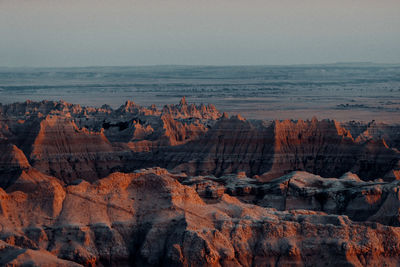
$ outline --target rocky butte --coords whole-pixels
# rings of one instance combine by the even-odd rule
[[[167,105],[160,109],[153,105],[146,108],[129,101],[116,110],[106,105],[99,108],[85,107],[60,101],[22,102],[0,106],[0,265],[5,266],[317,266],[400,266],[400,125],[389,125],[376,122],[340,122],[332,120],[278,121],[247,120],[239,115],[231,116],[220,112],[212,105],[189,105],[184,98],[176,105]]]

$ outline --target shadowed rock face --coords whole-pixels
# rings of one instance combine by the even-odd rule
[[[290,121],[249,121],[238,115],[230,117],[217,111],[214,106],[188,104],[184,97],[178,105],[168,105],[160,110],[153,106],[145,108],[129,101],[116,110],[105,105],[100,108],[83,107],[63,102],[26,102],[0,106],[0,264],[48,266],[305,266],[342,264],[356,266],[396,266],[400,260],[400,213],[400,184],[400,126],[357,122],[340,123],[332,120]]]
[[[1,176],[0,183],[0,187],[5,188],[11,185],[15,180],[20,175],[23,170],[28,169],[30,165],[24,153],[14,145],[1,139],[0,144],[0,170]]]
[[[261,180],[266,181],[276,178],[295,170],[302,170],[328,177],[338,177],[349,171],[356,173],[363,179],[367,180],[381,177],[387,180],[393,180],[394,175],[391,173],[398,171],[400,155],[398,150],[387,145],[383,139],[354,140],[349,131],[338,123],[330,120],[318,121],[276,121],[269,123],[254,121],[250,122],[236,117],[221,119],[207,133],[204,137],[181,146],[162,150],[162,158],[166,159],[165,166],[172,168],[176,165],[175,169],[193,174],[213,174],[219,176],[244,170],[248,176],[259,175]]]
[[[88,108],[61,102],[28,102],[2,106],[2,140],[11,144],[22,150],[31,165],[39,170],[68,182],[78,178],[94,181],[115,171],[129,172],[144,167],[160,166],[192,174],[211,174],[219,176],[244,170],[248,176],[259,175],[261,180],[266,181],[276,178],[295,170],[301,170],[327,177],[338,177],[349,171],[355,173],[365,180],[380,178],[387,180],[398,179],[399,162],[400,126],[391,126],[375,123],[364,124],[352,122],[342,124],[332,120],[290,121],[247,121],[239,115],[229,118],[225,113],[224,117],[212,106],[188,104],[184,98],[178,105],[169,105],[160,110],[155,107],[144,108],[130,101],[115,111],[106,106],[99,108]]]
[[[32,166],[45,173],[56,176],[66,182],[70,182],[78,178],[93,181],[117,170],[131,171],[137,168],[151,163],[147,156],[163,147],[179,145],[199,137],[211,126],[220,115],[213,105],[205,106],[188,105],[183,99],[180,104],[167,106],[161,111],[153,107],[148,108],[141,107],[130,101],[115,111],[106,106],[99,108],[88,108],[63,102],[52,102],[48,101],[19,103],[2,106],[1,115],[1,138],[3,143],[8,143],[22,149]]]
[[[371,221],[393,226],[400,226],[399,208],[400,202],[399,193],[400,185],[398,180],[391,182],[385,182],[381,179],[373,181],[362,181],[356,174],[348,173],[338,178],[325,178],[305,172],[297,171],[268,182],[261,182],[256,179],[235,174],[220,177],[208,176],[199,176],[184,178],[181,182],[195,189],[198,194],[208,202],[216,201],[224,194],[228,194],[237,198],[243,202],[280,210],[308,210],[324,212],[328,214],[346,215],[353,221]]]

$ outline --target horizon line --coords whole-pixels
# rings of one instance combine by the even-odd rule
[[[55,68],[59,69],[76,68],[113,68],[146,67],[246,67],[244,66],[252,67],[250,66],[259,67],[280,67],[313,66],[340,65],[400,65],[400,62],[398,63],[377,62],[371,61],[340,61],[338,62],[316,63],[304,63],[282,64],[149,64],[127,65],[84,65],[80,66],[76,65],[72,66],[0,66],[0,69],[40,69]]]

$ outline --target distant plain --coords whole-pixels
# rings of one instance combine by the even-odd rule
[[[167,66],[107,67],[52,68],[0,68],[0,103],[5,104],[30,100],[61,100],[87,106],[99,106],[107,104],[115,108],[121,105],[128,99],[145,106],[155,104],[160,107],[165,104],[176,103],[184,95],[189,103],[212,103],[221,111],[225,111],[232,115],[238,113],[249,119],[281,120],[286,119],[310,119],[314,116],[320,119],[328,118],[343,121],[357,120],[367,122],[373,120],[390,123],[400,123],[400,64],[350,63],[338,63],[322,65],[264,66]]]

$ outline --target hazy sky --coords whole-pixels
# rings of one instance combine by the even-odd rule
[[[228,65],[245,64],[288,64],[321,63],[351,61],[366,61],[400,63],[400,0],[224,0],[34,0],[0,0],[0,66],[83,66],[106,65],[193,64]]]

